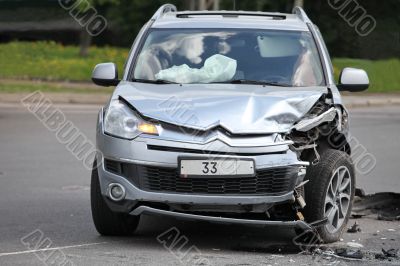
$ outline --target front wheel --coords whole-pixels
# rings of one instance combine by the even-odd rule
[[[139,216],[132,216],[128,214],[122,213],[113,212],[108,206],[103,197],[101,193],[98,172],[96,167],[96,162],[93,163],[94,167],[92,171],[91,180],[91,206],[93,221],[96,229],[101,235],[112,236],[117,236],[132,235],[138,227],[139,220]]]
[[[355,175],[354,166],[350,157],[347,153],[340,151],[331,149],[327,149],[321,153],[321,157],[319,163],[308,168],[306,178],[310,181],[305,186],[305,199],[307,204],[305,208],[305,217],[308,222],[313,222],[321,220],[326,217],[328,221],[325,225],[318,227],[317,230],[322,240],[326,243],[334,242],[339,240],[346,226],[351,212],[355,189]]]

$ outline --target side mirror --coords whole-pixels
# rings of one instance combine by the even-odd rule
[[[96,85],[103,86],[116,86],[121,81],[119,80],[118,79],[118,73],[116,65],[113,63],[102,63],[97,65],[96,65],[92,73],[92,80]]]
[[[359,92],[368,89],[369,85],[369,79],[367,74],[365,70],[353,68],[344,68],[341,73],[339,79],[338,89],[342,91]]]

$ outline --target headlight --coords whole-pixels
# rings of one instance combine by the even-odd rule
[[[119,100],[113,100],[110,104],[106,112],[104,120],[104,131],[108,134],[119,137],[127,139],[132,139],[143,133],[149,134],[158,135],[158,130],[156,125],[147,122],[138,117],[132,110]]]

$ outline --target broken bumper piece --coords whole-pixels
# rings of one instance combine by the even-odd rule
[[[193,220],[209,221],[210,222],[232,224],[242,224],[264,226],[272,226],[287,227],[298,228],[307,231],[312,230],[312,226],[305,222],[300,220],[292,221],[281,221],[261,220],[241,219],[215,216],[201,215],[170,211],[158,209],[146,206],[139,206],[129,214],[136,216],[143,214],[152,215],[157,215],[175,217],[180,219]]]

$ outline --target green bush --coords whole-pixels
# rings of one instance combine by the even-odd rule
[[[125,60],[128,55],[128,50],[119,48],[109,47],[100,48],[91,46],[88,57],[79,57],[79,48],[75,46],[65,46],[52,42],[10,42],[12,43],[0,44],[0,78],[38,79],[47,80],[87,81],[90,81],[91,74],[94,66],[98,63],[105,62],[115,62],[118,66],[121,73]]]

